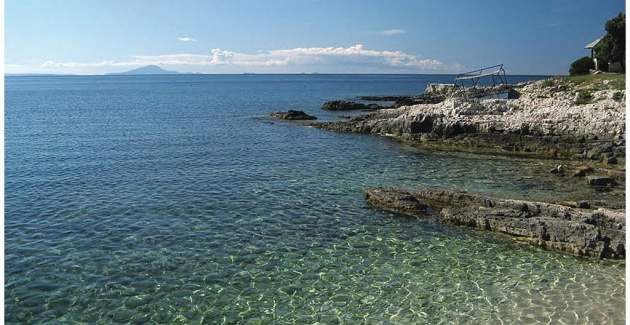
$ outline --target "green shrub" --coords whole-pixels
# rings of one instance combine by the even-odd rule
[[[554,85],[554,81],[550,79],[549,79],[542,81],[542,86],[545,87],[550,87]]]
[[[580,58],[575,61],[571,64],[570,69],[569,71],[570,75],[577,75],[588,74],[590,70],[590,69],[594,69],[594,64],[593,60],[589,57],[585,56],[585,57]]]
[[[590,103],[593,98],[591,94],[589,92],[583,91],[579,91],[581,92],[578,92],[575,102],[577,105],[581,105]]]
[[[605,29],[607,33],[600,41],[595,48],[595,53],[598,60],[598,68],[603,71],[608,71],[608,62],[620,62],[625,69],[625,14],[621,13],[619,15],[606,22]]]
[[[623,93],[619,91],[614,93],[612,99],[613,97],[613,100],[617,101],[621,101],[623,98]]]

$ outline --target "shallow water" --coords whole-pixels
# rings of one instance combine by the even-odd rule
[[[324,100],[366,95],[415,94],[428,82],[447,82],[451,76],[331,76],[327,75],[281,76],[248,75],[240,76],[50,77],[7,77],[6,82],[6,244],[5,309],[8,323],[62,322],[109,323],[258,323],[360,323],[622,323],[624,316],[624,264],[581,259],[465,229],[446,227],[369,208],[361,195],[366,187],[388,185],[409,187],[436,186],[533,199],[603,197],[617,194],[592,192],[570,179],[551,178],[547,172],[555,162],[427,151],[399,144],[391,139],[350,134],[338,134],[266,119],[267,112],[297,108],[328,120],[339,115],[318,110]]]

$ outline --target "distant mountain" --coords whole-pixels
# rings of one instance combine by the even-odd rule
[[[179,74],[179,72],[173,71],[165,70],[156,65],[149,65],[147,66],[142,67],[134,69],[133,69],[129,71],[118,73],[110,73],[107,75],[152,75],[175,74]]]

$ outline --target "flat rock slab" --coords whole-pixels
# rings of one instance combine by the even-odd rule
[[[412,191],[392,188],[370,188],[365,193],[367,202],[379,208],[417,217],[430,216],[434,217],[441,223],[476,228],[482,230],[507,234],[541,246],[571,253],[580,256],[617,259],[625,259],[625,212],[605,209],[587,210],[550,203],[496,198],[464,192],[438,189],[429,189]]]

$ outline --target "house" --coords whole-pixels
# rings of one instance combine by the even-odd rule
[[[589,43],[583,48],[588,49],[591,51],[591,59],[593,59],[596,71],[599,71],[600,69],[597,58],[595,56],[596,47],[603,38],[603,36]],[[623,68],[620,62],[608,62],[607,69],[607,71],[612,72],[623,72]]]
[[[594,55],[595,49],[595,48],[599,42],[603,39],[603,36],[589,43],[585,46],[585,49],[589,49],[591,53],[591,59],[593,59],[595,67],[595,70],[599,70],[597,59]]]

